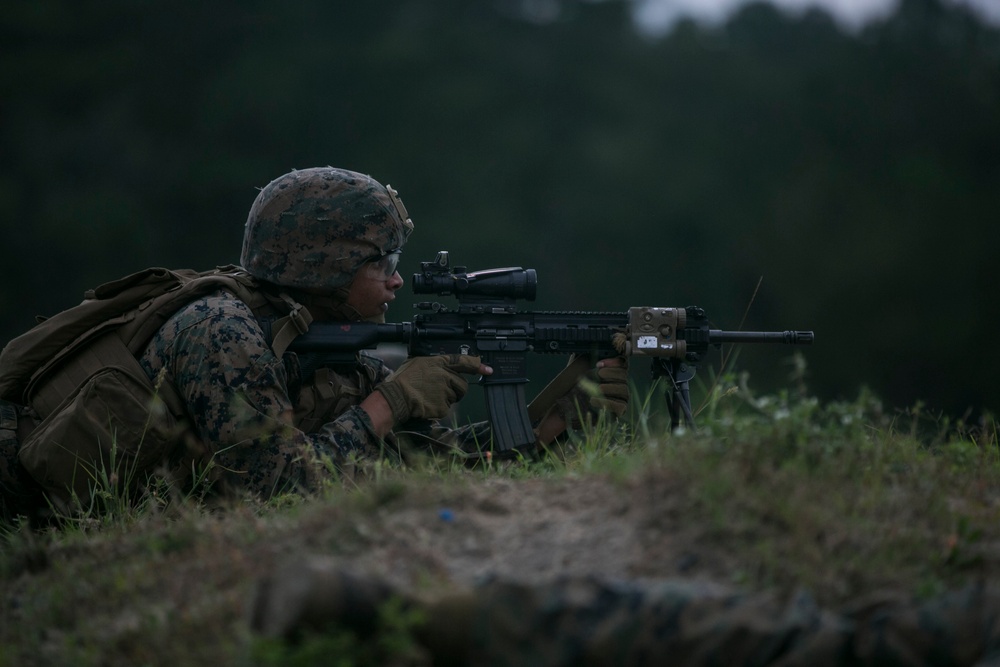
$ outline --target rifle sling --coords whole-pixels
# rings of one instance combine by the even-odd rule
[[[556,401],[574,388],[582,377],[590,370],[592,364],[589,358],[584,356],[574,356],[567,366],[550,381],[536,396],[528,406],[528,413],[530,422],[535,425],[545,417],[555,404]]]
[[[270,331],[272,335],[271,346],[276,356],[280,358],[294,339],[308,331],[310,325],[313,321],[313,317],[307,308],[294,300],[283,292],[279,296],[289,309],[288,315],[273,322]]]

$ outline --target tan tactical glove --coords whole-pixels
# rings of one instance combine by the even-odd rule
[[[397,422],[401,423],[413,419],[436,419],[444,417],[452,405],[464,396],[468,388],[468,381],[459,374],[478,374],[481,361],[479,356],[453,354],[411,358],[405,362],[385,381],[374,389],[381,392],[388,403]]]
[[[608,366],[591,370],[577,383],[576,387],[555,402],[555,410],[559,412],[570,427],[578,429],[581,425],[581,419],[595,418],[600,411],[607,411],[616,419],[625,414],[628,409],[629,395],[627,362],[623,360],[622,366]]]

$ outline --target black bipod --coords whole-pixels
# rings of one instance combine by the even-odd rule
[[[671,386],[666,394],[666,399],[671,421],[671,430],[675,431],[680,425],[682,416],[687,427],[697,430],[692,412],[690,400],[689,382],[696,375],[696,366],[675,358],[656,358],[652,367],[652,375],[654,379],[665,376],[669,379]]]

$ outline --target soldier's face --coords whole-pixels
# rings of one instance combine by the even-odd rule
[[[387,277],[377,264],[370,263],[363,266],[356,276],[349,289],[347,303],[356,310],[366,320],[383,317],[387,310],[389,303],[395,299],[395,293],[403,284],[403,280],[397,270]]]

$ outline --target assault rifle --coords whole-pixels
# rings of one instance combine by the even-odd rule
[[[405,343],[410,357],[453,353],[477,355],[494,370],[493,375],[481,377],[493,436],[493,451],[497,453],[535,444],[532,424],[548,402],[561,395],[598,359],[621,355],[651,357],[653,378],[665,377],[670,384],[667,399],[673,429],[682,421],[694,427],[688,385],[708,347],[729,343],[811,344],[814,338],[813,331],[724,331],[711,328],[703,308],[633,307],[623,312],[518,312],[517,299],[535,300],[537,281],[536,270],[513,267],[467,272],[465,267],[450,267],[448,253],[442,250],[432,262],[421,262],[421,271],[412,276],[413,293],[457,297],[457,310],[429,300],[415,305],[421,312],[410,322],[377,324],[365,322],[315,323],[288,348],[300,354],[304,369],[352,362],[359,350],[375,348],[379,343]],[[529,353],[581,355],[582,365],[561,389],[546,388],[542,393],[556,394],[526,405],[524,393]]]

